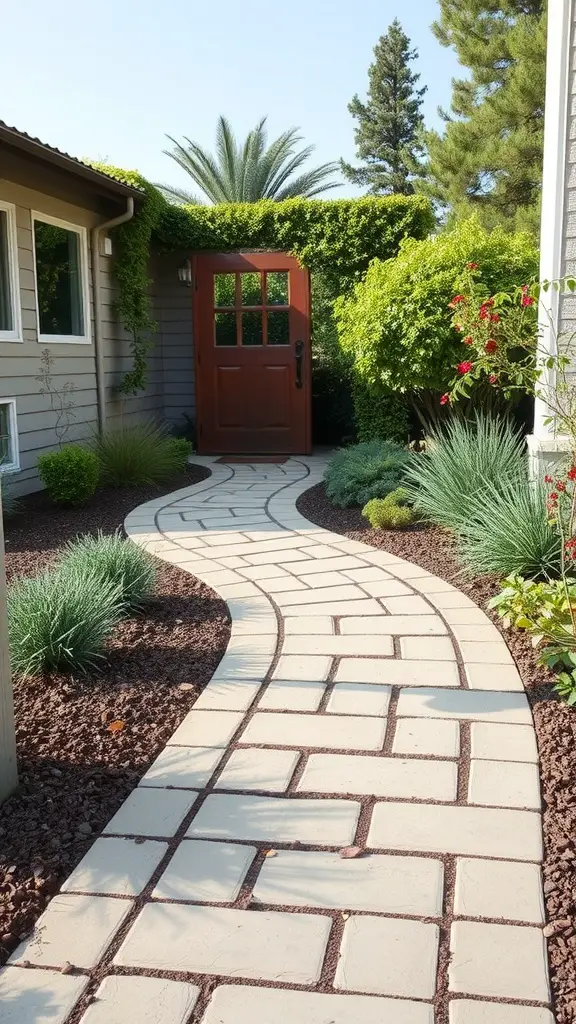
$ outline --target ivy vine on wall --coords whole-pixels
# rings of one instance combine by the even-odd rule
[[[195,253],[205,251],[276,250],[289,252],[312,272],[322,274],[327,293],[333,298],[349,290],[363,276],[373,258],[385,260],[396,255],[401,241],[404,237],[425,238],[433,228],[434,220],[430,205],[424,197],[399,195],[336,200],[292,199],[279,202],[264,200],[254,203],[227,203],[214,206],[173,206],[141,174],[103,165],[93,166],[143,191],[143,199],[133,219],[114,230],[116,254],[114,269],[119,294],[116,307],[125,328],[132,336],[133,369],[125,375],[119,389],[123,394],[136,394],[147,386],[146,356],[152,345],[156,326],[150,311],[148,267],[151,247],[166,253],[174,252]]]

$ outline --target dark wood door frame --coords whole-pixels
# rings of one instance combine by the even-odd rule
[[[204,454],[262,454],[273,451],[277,454],[310,454],[312,447],[311,396],[310,296],[309,276],[294,257],[282,252],[243,252],[229,253],[206,253],[192,254],[194,289],[193,309],[197,440],[198,452]],[[217,349],[211,327],[208,342],[208,304],[213,302],[213,291],[207,299],[208,280],[213,290],[213,273],[245,273],[262,272],[262,282],[266,281],[264,273],[274,273],[280,270],[289,272],[290,278],[290,345],[265,345],[247,350],[246,361],[253,359],[256,365],[263,357],[268,362],[281,364],[272,376],[290,374],[290,388],[297,388],[296,342],[305,342],[300,363],[303,387],[301,391],[291,391],[289,402],[292,416],[297,418],[294,422],[294,432],[298,437],[296,444],[271,448],[270,437],[260,452],[256,450],[258,430],[253,431],[245,452],[237,445],[223,448],[223,441],[211,446],[210,436],[215,437],[215,431],[210,432],[211,417],[216,415],[213,406],[216,385],[212,376],[208,385],[207,373],[216,373],[217,352],[225,362],[227,358],[235,362],[234,351],[243,362],[240,332],[236,347]],[[294,290],[294,305],[292,299],[292,279],[297,286]],[[262,319],[268,323],[268,314]],[[250,373],[248,365],[244,372]]]

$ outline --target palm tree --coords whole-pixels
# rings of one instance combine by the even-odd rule
[[[238,142],[227,119],[222,116],[218,119],[216,135],[216,154],[212,155],[196,143],[185,137],[186,146],[168,135],[174,149],[162,151],[187,172],[208,199],[215,204],[226,202],[253,202],[266,198],[280,200],[300,196],[311,197],[338,186],[338,182],[326,180],[339,168],[337,163],[327,163],[293,177],[294,173],[308,160],[314,150],[314,145],[295,152],[295,148],[302,138],[298,133],[299,129],[293,128],[284,132],[268,146],[265,116],[248,135],[243,143]],[[177,204],[202,204],[204,199],[184,189],[161,184],[159,188],[168,199]]]

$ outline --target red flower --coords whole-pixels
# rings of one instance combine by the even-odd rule
[[[573,465],[568,471],[567,475],[568,479],[572,480],[572,481],[576,480],[576,465]]]
[[[452,300],[452,304],[456,304],[461,303],[466,301],[466,299],[464,295],[458,294]]]
[[[546,474],[544,478],[544,481],[547,483],[551,483],[553,482],[553,478],[550,474]]]
[[[485,351],[490,354],[492,354],[496,352],[498,348],[497,342],[493,339],[489,339],[485,346]]]
[[[524,295],[525,294],[528,292],[528,285],[524,284],[526,285],[521,286],[521,291]]]
[[[576,538],[572,538],[565,543],[565,550],[568,556],[572,558],[572,559],[576,559]]]
[[[560,480],[556,482],[556,486],[557,490],[562,492],[566,491],[566,485],[564,481]]]
[[[489,319],[490,315],[487,309],[483,306],[481,306],[479,312],[479,317],[482,321],[483,320]]]
[[[495,385],[498,381],[498,376],[494,374],[490,374],[488,378],[489,383]]]
[[[459,363],[457,367],[458,372],[463,375],[467,374],[472,368],[473,364],[469,361],[464,361]]]
[[[444,405],[449,404],[450,400],[450,396],[447,392],[440,397],[440,405]]]
[[[463,343],[467,345],[469,345],[473,344],[473,338],[470,336],[466,336],[468,337],[463,338]]]
[[[555,492],[551,492],[549,495],[549,501],[552,502],[557,502],[558,500],[558,494]]]
[[[534,303],[534,298],[528,295],[524,294],[521,300],[521,305],[525,307],[531,307]]]
[[[459,332],[462,331],[462,325],[458,324],[455,324],[454,326],[455,330]]]
[[[499,323],[500,322],[500,318],[499,314],[495,313],[496,314],[491,314],[489,318],[491,322],[495,323]]]
[[[474,262],[470,262],[466,264],[467,268],[467,269],[474,270],[478,269],[478,264]]]

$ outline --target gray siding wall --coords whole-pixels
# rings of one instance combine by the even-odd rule
[[[178,267],[186,257],[186,253],[176,254],[155,254],[151,265],[153,314],[158,326],[157,350],[161,353],[163,385],[163,407],[166,420],[176,429],[183,429],[187,424],[184,414],[191,419],[195,420],[195,374],[193,340],[193,289],[182,285],[178,279]]]
[[[0,342],[0,398],[15,398],[16,406],[21,470],[12,479],[15,492],[28,493],[43,487],[35,467],[39,454],[57,449],[59,443],[54,430],[56,417],[50,406],[49,397],[40,394],[41,382],[37,380],[42,352],[48,348],[54,361],[52,370],[56,388],[70,381],[73,385],[74,417],[64,442],[85,441],[97,426],[96,380],[93,330],[90,344],[40,342],[38,336],[32,241],[32,210],[87,229],[89,272],[93,255],[90,250],[90,229],[107,218],[100,212],[53,196],[10,180],[0,179],[0,199],[15,206],[17,231],[19,283],[22,324],[21,341]],[[149,384],[146,392],[133,397],[119,396],[115,391],[125,372],[131,368],[130,339],[119,322],[114,309],[115,289],[112,273],[113,259],[99,254],[101,273],[101,291],[107,411],[110,425],[122,420],[152,416],[163,417],[166,398],[162,348],[163,334],[159,333],[154,350],[149,355]],[[90,275],[90,318],[93,329],[93,304],[92,284]],[[176,422],[179,410],[173,411],[170,398],[171,419]],[[179,298],[177,294],[167,302],[176,308]],[[178,377],[174,386],[182,388],[182,380]],[[166,316],[175,316],[168,307]]]

